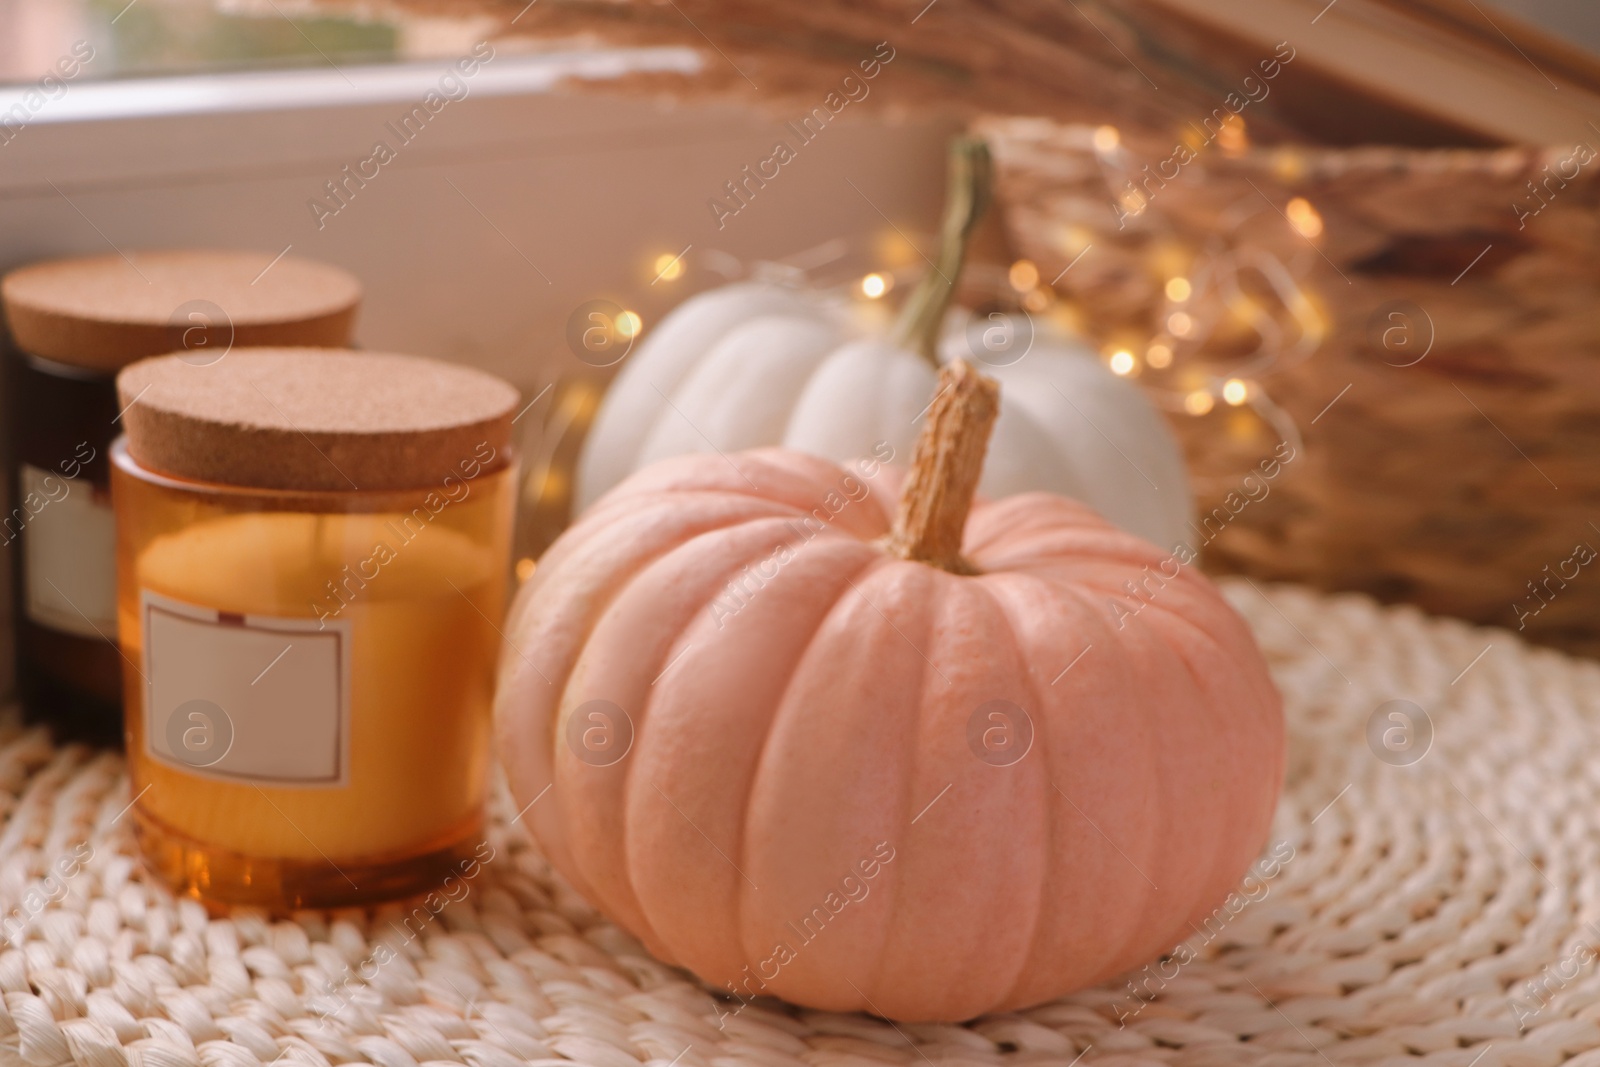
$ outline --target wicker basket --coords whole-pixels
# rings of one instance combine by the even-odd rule
[[[1324,324],[1314,356],[1264,367],[1253,379],[1304,441],[1300,455],[1266,496],[1235,514],[1206,552],[1210,568],[1364,592],[1523,632],[1534,640],[1592,654],[1600,652],[1600,572],[1588,565],[1600,543],[1600,320],[1596,312],[1600,194],[1592,151],[1335,149],[1202,149],[1172,180],[1128,185],[1129,171],[1174,155],[1171,139],[1121,135],[1110,166],[1107,132],[1049,122],[1008,119],[983,124],[996,150],[1006,225],[1016,245],[1084,316],[1093,336],[1154,336],[1174,307],[1163,286],[1175,260],[1203,272],[1208,249],[1248,247],[1288,266]],[[1272,432],[1252,434],[1237,410],[1221,403],[1203,417],[1175,416],[1195,474],[1202,516],[1221,506]],[[1146,379],[1179,390],[1230,374],[1229,337],[1219,339]],[[1300,228],[1284,210],[1293,198],[1304,198]]]

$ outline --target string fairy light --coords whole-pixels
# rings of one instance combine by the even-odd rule
[[[1019,259],[1012,264],[1008,272],[1008,282],[1017,292],[1026,294],[1034,290],[1038,285],[1040,277],[1037,266],[1028,259]]]
[[[1221,125],[1216,138],[1217,144],[1227,156],[1240,156],[1249,150],[1250,144],[1245,121],[1241,116],[1234,115]]]
[[[672,282],[683,276],[685,269],[682,254],[662,253],[654,258],[652,276],[655,281]]]
[[[1291,199],[1285,207],[1285,214],[1294,228],[1303,236],[1309,239],[1317,238],[1323,232],[1323,222],[1320,215],[1312,205],[1304,197],[1296,197]]]
[[[1209,416],[1219,405],[1252,411],[1284,440],[1300,444],[1299,427],[1260,384],[1262,374],[1308,358],[1326,336],[1328,325],[1285,261],[1251,238],[1246,226],[1260,216],[1268,225],[1288,223],[1298,236],[1312,241],[1325,231],[1322,215],[1306,197],[1294,197],[1280,210],[1252,195],[1226,209],[1198,249],[1193,247],[1192,231],[1180,231],[1155,207],[1161,186],[1151,189],[1140,166],[1114,126],[1092,130],[1093,157],[1121,228],[1148,238],[1141,252],[1158,287],[1152,318],[1154,327],[1143,347],[1143,365],[1156,373],[1146,377],[1146,389],[1164,406],[1196,418]],[[1184,140],[1197,155],[1213,149],[1233,158],[1252,150],[1245,123],[1236,117],[1222,126],[1214,138]],[[1291,150],[1279,150],[1271,159],[1279,177],[1298,175],[1302,160]],[[1116,347],[1131,357],[1117,365],[1134,369],[1136,345]],[[1079,232],[1075,244],[1085,248],[1095,238]],[[1226,352],[1227,373],[1213,369]]]

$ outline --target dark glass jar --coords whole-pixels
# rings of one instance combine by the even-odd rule
[[[15,608],[17,685],[24,706],[36,720],[45,708],[64,734],[102,743],[117,742],[122,670],[116,639],[113,518],[110,506],[108,448],[115,433],[116,399],[113,376],[13,351],[7,361],[7,390],[13,459],[9,483],[10,508],[0,520],[0,537],[10,555]]]
[[[5,355],[6,422],[8,435],[7,499],[0,520],[0,550],[11,554],[17,692],[28,720],[47,723],[63,738],[113,745],[122,743],[122,654],[118,646],[115,570],[115,525],[109,500],[110,444],[120,430],[115,378],[121,367],[148,356],[178,351],[201,366],[224,358],[233,345],[347,346],[361,292],[358,281],[344,270],[291,257],[244,251],[174,250],[44,262],[12,271],[0,281],[0,298],[9,332]]]

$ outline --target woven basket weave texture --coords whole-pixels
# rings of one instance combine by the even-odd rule
[[[1292,268],[1326,324],[1327,335],[1312,357],[1259,374],[1261,388],[1294,420],[1306,444],[1304,459],[1261,505],[1247,508],[1208,552],[1212,568],[1369,594],[1524,632],[1530,639],[1590,654],[1600,653],[1600,581],[1572,558],[1578,545],[1600,550],[1600,317],[1600,161],[1570,146],[1545,150],[1253,149],[1231,156],[1212,143],[1181,167],[1173,162],[1176,138],[1123,130],[1115,168],[1094,148],[1092,130],[1037,120],[995,119],[981,124],[997,151],[1006,226],[1020,251],[1081,308],[1095,337],[1153,336],[1168,312],[1162,263],[1222,244],[1264,251]],[[1219,403],[1210,416],[1175,418],[1195,473],[1202,515],[1219,506],[1252,463],[1250,447],[1227,423],[1232,411]],[[1313,241],[1291,227],[1284,208],[1298,196],[1320,214],[1321,232]],[[1232,372],[1223,344],[1200,352],[1200,369],[1220,379]],[[1133,218],[1114,205],[1130,181],[1147,202]],[[1161,381],[1169,388],[1190,388],[1181,358]]]
[[[272,920],[248,910],[212,920],[195,901],[174,899],[144,876],[133,849],[124,766],[117,756],[51,746],[42,734],[9,724],[0,733],[0,920],[11,940],[0,953],[0,1066],[15,1067],[263,1067],[267,1064],[512,1067],[680,1065],[684,1067],[1064,1064],[1325,1067],[1330,1064],[1600,1065],[1600,860],[1595,749],[1600,746],[1600,665],[1528,647],[1508,633],[1426,618],[1415,610],[1231,579],[1226,593],[1251,622],[1286,698],[1290,729],[1289,777],[1268,853],[1280,859],[1188,943],[1195,955],[1029,1011],[956,1025],[898,1025],[872,1018],[806,1012],[774,1002],[736,1009],[684,974],[656,962],[555,879],[501,795],[489,840],[496,857],[430,919],[398,907]],[[1405,746],[1368,730],[1377,708],[1396,698],[1415,702]],[[83,860],[71,877],[49,881],[51,865],[74,855]]]

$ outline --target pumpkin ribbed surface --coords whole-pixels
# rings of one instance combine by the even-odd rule
[[[982,573],[968,577],[891,557],[871,542],[888,532],[896,479],[886,468],[869,480],[803,454],[760,449],[731,456],[683,456],[636,475],[595,506],[552,549],[520,597],[507,632],[522,651],[506,659],[498,710],[503,756],[524,803],[553,781],[551,796],[527,816],[558,870],[655,953],[742,997],[763,993],[830,1010],[866,1010],[900,1019],[964,1020],[985,1011],[1030,1005],[1149,961],[1219,905],[1261,849],[1281,780],[1283,737],[1279,700],[1244,623],[1205,579],[1069,499],[1030,493],[973,508],[962,551]],[[581,742],[589,721],[633,736],[629,751],[597,759]]]
[[[12,940],[0,954],[0,1057],[32,1067],[257,1067],[294,1065],[461,1063],[477,1067],[639,1067],[793,1067],[1054,1065],[1137,1067],[1326,1067],[1332,1064],[1591,1065],[1600,1059],[1594,919],[1600,914],[1596,762],[1600,747],[1600,665],[1522,646],[1514,635],[1339,596],[1226,580],[1222,588],[1249,622],[1285,698],[1289,771],[1268,847],[1293,856],[1214,936],[1190,938],[1198,957],[1170,980],[1149,978],[1142,1009],[1124,977],[1025,1012],[984,1017],[966,1025],[900,1024],[758,1002],[743,1010],[648,956],[636,941],[594,913],[553,870],[522,828],[532,809],[498,795],[488,839],[496,851],[466,895],[402,937],[400,907],[272,921],[248,909],[210,919],[194,901],[177,902],[140,871],[126,807],[131,798],[121,758],[50,742],[0,717],[0,911]],[[1378,760],[1364,738],[1375,709],[1396,697],[1416,701],[1437,727],[1430,751],[1409,766]],[[41,886],[51,864],[81,848],[91,853],[53,902]],[[366,982],[356,973],[385,938],[399,953]],[[341,1011],[329,988],[360,994]]]

